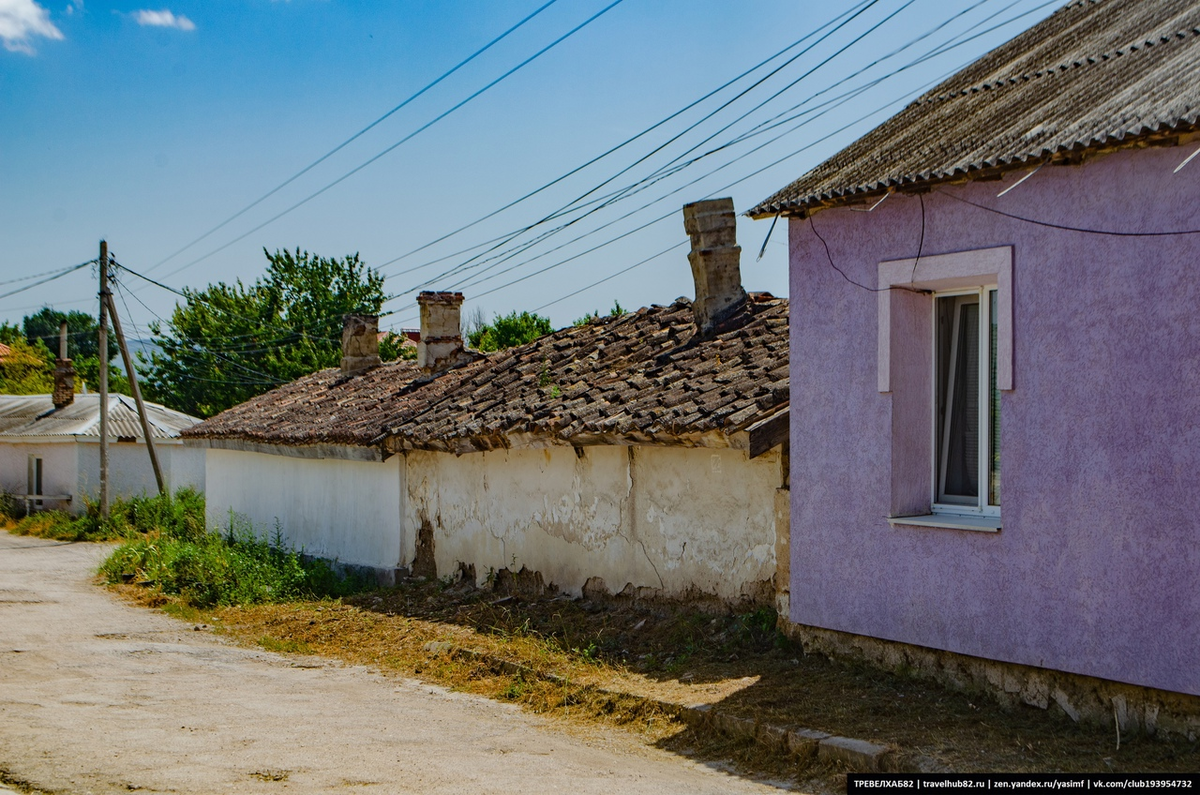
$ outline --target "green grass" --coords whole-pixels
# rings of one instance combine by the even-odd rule
[[[128,539],[155,533],[169,533],[176,536],[191,537],[204,533],[204,496],[190,489],[183,489],[172,496],[143,496],[115,500],[111,505],[108,519],[101,517],[98,501],[85,500],[85,512],[78,517],[62,511],[43,511],[14,520],[11,513],[6,514],[12,533],[39,537],[62,541],[111,541]]]
[[[100,568],[100,573],[108,583],[136,583],[178,598],[182,604],[196,608],[273,603],[349,595],[363,589],[364,584],[357,579],[338,576],[325,561],[308,559],[295,549],[285,548],[278,526],[271,542],[260,537],[248,523],[232,518],[224,532],[206,532],[202,523],[204,500],[200,496],[198,505],[200,524],[185,516],[179,521],[160,521],[148,532],[133,534],[106,559]]]

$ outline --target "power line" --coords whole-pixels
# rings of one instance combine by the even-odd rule
[[[226,249],[300,207],[369,166],[419,134],[456,111],[576,33],[625,0],[615,0],[592,16],[464,99],[382,151],[313,193],[245,233],[200,257],[170,272],[169,277]]]
[[[645,161],[733,104],[834,34],[876,4],[880,0],[871,0],[828,31],[811,44],[803,49],[704,116],[647,153],[554,212],[512,234],[505,242],[509,242],[524,233],[558,216],[585,198]],[[442,278],[468,268],[473,261],[505,244],[501,243],[470,258],[466,262],[435,278]],[[867,34],[863,34],[836,52],[834,57],[860,41]],[[569,226],[590,215],[599,208],[594,208],[564,226]],[[910,5],[916,0],[907,0],[902,9]],[[890,19],[893,14],[883,20]]]
[[[852,13],[872,0],[861,0],[859,4],[824,24],[733,78],[664,118],[591,159],[518,198],[457,229],[381,264],[381,269],[415,254],[477,225],[527,200],[611,155],[693,108],[798,46],[847,14]],[[440,259],[388,275],[393,276],[405,275],[440,261]],[[461,253],[501,239],[504,235],[467,249]]]
[[[537,312],[561,302],[593,288],[635,269],[688,244],[690,241],[686,240],[675,244],[639,262],[618,271],[575,291],[535,308],[531,312]]]
[[[867,88],[874,86],[891,76],[911,67],[918,63],[933,57],[940,55],[965,43],[970,40],[978,37],[978,35],[983,35],[1005,25],[1010,24],[1021,17],[1045,7],[1054,3],[1046,3],[1030,11],[1025,12],[994,27],[989,29],[989,30],[965,40],[953,44],[947,43],[936,48],[932,51],[922,56],[916,60],[902,67],[883,77],[879,78],[872,82],[844,94],[843,97],[850,97],[859,93]],[[752,173],[741,179],[737,180],[724,188],[718,190],[724,190],[737,184],[742,181],[758,174],[767,169],[775,166],[782,162],[795,156],[819,142],[827,139],[833,135],[843,131],[854,125],[859,123],[876,114],[884,110],[891,105],[896,104],[897,100],[873,111],[843,127],[836,131],[832,134],[816,141],[812,142],[808,145],[780,159],[775,161],[767,166]],[[688,187],[695,184],[705,178],[727,167],[733,163],[752,153],[761,149],[765,146],[778,140],[785,135],[789,134],[803,125],[807,121],[778,136],[777,136],[764,144],[732,160],[712,171],[700,178],[694,180],[683,187]],[[592,233],[597,232],[606,227],[633,214],[654,204],[680,191],[682,189],[678,189],[658,199],[645,205],[632,213],[627,214],[616,220],[594,230],[592,230]],[[591,232],[582,236],[578,237],[568,243],[551,250],[531,259],[518,264],[501,272],[502,273],[508,272],[515,269],[515,268],[532,261],[551,252],[562,248],[570,244],[570,242],[575,242],[591,234]],[[674,215],[674,211],[658,218],[631,231],[609,241],[612,242],[623,237],[627,236],[633,232],[639,231],[653,224],[661,221]],[[980,25],[1000,14],[1012,7],[1016,3],[1010,3],[1010,4],[995,14],[988,17],[964,31],[965,33],[976,28]],[[922,91],[930,85],[941,81],[945,77],[941,77],[917,90],[917,92],[912,92],[905,96],[911,96],[915,93]],[[488,293],[494,292],[497,290],[523,280],[528,277],[522,277],[522,279],[516,280],[489,291]],[[570,261],[583,255],[579,254],[557,263],[550,267],[552,268]],[[588,250],[584,254],[589,253],[608,244],[606,243]],[[488,279],[483,279],[464,285],[468,287],[486,280]],[[547,268],[530,275],[536,275],[550,269],[550,268]],[[917,39],[918,40],[925,38],[930,34],[928,32]],[[780,125],[778,124],[786,123],[786,121],[771,125],[772,128]],[[901,51],[911,45],[910,41],[910,45],[907,45],[894,52]],[[817,96],[828,91],[828,87],[821,92],[818,92]],[[946,23],[942,23],[938,28],[944,27]],[[743,140],[750,135],[745,135],[740,139]],[[721,147],[717,147],[718,150],[724,148],[725,144]],[[800,106],[792,106],[796,108]],[[501,274],[493,274],[497,276]],[[695,160],[701,159],[700,158],[696,158]],[[958,34],[961,36],[964,34]],[[858,73],[860,74],[862,70]],[[694,161],[689,161],[689,163]]]
[[[29,290],[60,278],[88,266],[95,264],[97,260],[93,259],[58,271],[52,275],[39,281],[5,293],[0,295],[0,300]]]
[[[549,0],[541,6],[467,57],[388,111],[320,157],[257,199],[200,236],[148,268],[147,273],[154,270],[240,217],[338,152],[436,86],[521,27],[555,3],[558,0]]]
[[[940,188],[937,192],[954,200],[1003,217],[1035,225],[1059,230],[1106,236],[1123,237],[1163,237],[1180,236],[1200,234],[1200,229],[1194,229],[1171,231],[1138,232],[1122,231],[1080,227],[1052,222],[1021,216],[971,201],[967,199],[950,193]]]

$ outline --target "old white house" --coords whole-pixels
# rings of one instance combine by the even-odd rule
[[[468,571],[481,581],[491,573],[524,569],[569,593],[591,590],[764,602],[775,597],[776,560],[786,560],[787,514],[788,309],[786,300],[742,290],[732,202],[720,200],[685,207],[697,296],[562,330],[525,345],[486,356],[464,349],[459,329],[461,293],[425,293],[420,296],[422,328],[418,362],[378,363],[373,322],[347,324],[343,367],[314,374],[223,413],[184,433],[190,444],[206,447],[210,521],[241,513],[266,533],[278,525],[287,540],[315,555],[375,570],[385,582],[403,568],[431,576]]]

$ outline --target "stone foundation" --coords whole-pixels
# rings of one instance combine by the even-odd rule
[[[792,623],[780,616],[780,629],[791,639],[801,643],[805,653],[817,653],[835,660],[863,662],[894,673],[937,682],[964,691],[983,693],[1006,707],[1031,706],[1066,715],[1071,721],[1117,729],[1122,733],[1183,737],[1194,742],[1200,735],[1200,697],[1181,694],[1065,672],[1003,662]]]

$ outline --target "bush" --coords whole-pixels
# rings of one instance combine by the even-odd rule
[[[232,517],[225,533],[192,532],[183,524],[176,523],[128,541],[117,548],[101,566],[100,573],[110,583],[135,582],[181,598],[186,603],[196,607],[204,607],[281,602],[302,599],[344,596],[362,589],[363,583],[357,579],[340,577],[322,560],[307,560],[294,549],[284,549],[278,527],[272,544],[257,536],[249,524]]]
[[[173,496],[156,495],[152,497],[140,496],[127,499],[117,499],[111,505],[108,520],[101,516],[99,503],[85,498],[85,511],[80,517],[61,511],[45,511],[32,514],[18,521],[10,532],[64,541],[112,541],[165,532],[180,537],[195,537],[205,532],[205,505],[203,495],[191,489],[182,489]]]

